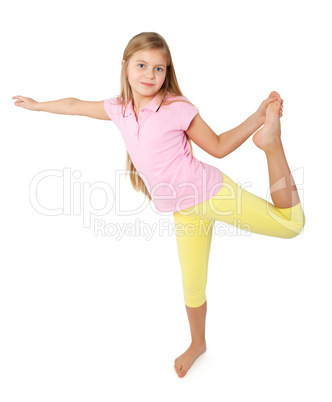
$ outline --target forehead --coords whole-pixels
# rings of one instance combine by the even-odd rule
[[[138,52],[133,55],[132,60],[144,60],[152,64],[159,64],[157,63],[165,64],[166,59],[162,50],[157,48],[158,49],[149,49],[143,50]]]

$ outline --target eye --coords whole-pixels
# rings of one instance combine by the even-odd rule
[[[138,66],[145,66],[143,65],[145,64],[142,63],[138,64]]]
[[[162,68],[158,67],[157,68],[161,69],[158,71],[162,72],[164,70]]]

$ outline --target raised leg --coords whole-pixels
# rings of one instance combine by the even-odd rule
[[[256,146],[263,150],[266,154],[269,172],[270,190],[273,203],[279,208],[289,208],[298,204],[300,201],[297,189],[286,159],[281,140],[281,133],[279,113],[280,105],[281,107],[280,101],[276,101],[269,104],[267,108],[266,115],[265,125],[254,135],[253,140]]]

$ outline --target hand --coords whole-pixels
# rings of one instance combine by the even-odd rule
[[[261,126],[265,123],[266,109],[269,103],[279,100],[280,102],[279,117],[281,118],[283,114],[283,101],[280,96],[276,91],[273,91],[266,100],[263,101],[259,107],[256,112],[256,116],[258,121]]]
[[[18,99],[14,102],[15,106],[17,106],[22,107],[29,110],[37,110],[37,108],[38,102],[30,98],[25,97],[21,96],[13,96],[12,99]]]

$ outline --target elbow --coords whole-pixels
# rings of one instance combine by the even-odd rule
[[[217,146],[216,147],[217,151],[215,157],[219,159],[221,159],[225,157],[225,156],[229,153],[225,152],[225,147],[221,140],[221,135],[219,135],[218,138]]]
[[[220,152],[216,155],[216,158],[221,159],[228,155],[228,153],[226,153],[223,149],[222,151],[218,151]]]
[[[218,152],[217,153],[219,159],[221,159],[225,157],[232,152],[232,148],[228,145],[230,144],[222,144],[222,146],[219,142]]]

